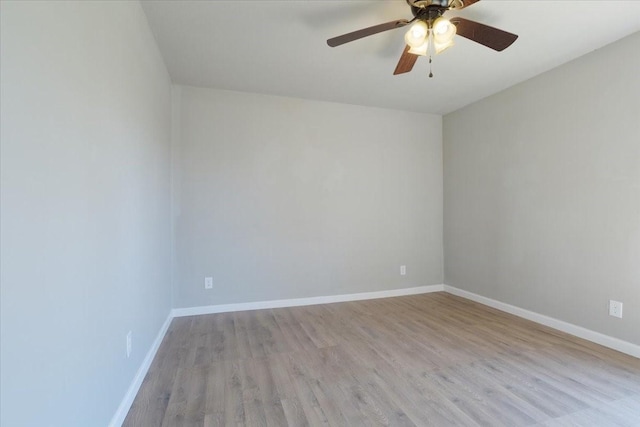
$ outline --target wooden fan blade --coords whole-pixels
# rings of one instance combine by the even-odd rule
[[[457,17],[450,20],[457,27],[457,34],[471,40],[498,51],[502,51],[514,43],[518,36],[514,34],[489,26],[462,18]]]
[[[405,26],[410,22],[403,19],[393,21],[366,28],[342,35],[327,40],[327,44],[332,47],[334,47],[359,39],[382,32]]]
[[[404,50],[402,54],[395,70],[393,74],[396,75],[406,73],[411,71],[415,64],[419,56],[409,53],[410,46],[407,45]]]

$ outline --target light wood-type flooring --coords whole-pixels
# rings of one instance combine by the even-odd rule
[[[640,426],[640,360],[450,294],[433,293],[413,296],[311,306],[184,317],[174,319],[123,425],[128,426],[301,426],[305,425],[356,426],[453,426]]]

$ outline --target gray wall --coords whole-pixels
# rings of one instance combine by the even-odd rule
[[[101,426],[110,421],[170,309],[170,81],[138,2],[2,2],[1,19],[1,256],[1,426]],[[133,354],[126,359],[125,335],[133,330]]]
[[[640,54],[640,33],[625,39],[444,117],[445,283],[488,297],[528,309],[640,345]],[[608,316],[608,299],[624,302],[624,319]]]
[[[442,153],[440,116],[216,90],[183,87],[175,90],[182,93],[176,115],[177,141],[176,199],[180,200],[175,226],[177,257],[174,291],[174,306],[182,307],[364,292],[442,283]],[[214,276],[214,289],[205,291],[203,281],[205,276]],[[399,265],[407,265],[407,276],[399,276]]]

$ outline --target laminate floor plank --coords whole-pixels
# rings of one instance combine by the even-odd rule
[[[222,417],[226,426],[241,425],[245,425],[245,407],[243,397],[243,389],[239,365],[246,359],[239,359],[235,361],[225,361],[224,366],[224,377],[219,380],[226,382],[225,383],[224,406],[224,416]]]
[[[205,425],[214,426],[223,425],[224,421],[225,405],[225,362],[218,362],[211,364],[208,368],[206,380],[205,391],[206,396],[204,409],[205,411]]]
[[[294,397],[295,398],[286,398],[281,401],[287,422],[287,425],[292,426],[309,426],[309,422],[307,419],[301,404],[298,399]]]
[[[123,425],[148,427],[201,426],[487,426],[640,426],[640,360],[564,333],[444,292],[411,296],[320,305],[174,318],[132,405]]]
[[[426,390],[416,386],[413,381],[400,378],[396,376],[388,375],[387,372],[376,371],[367,383],[370,388],[385,390],[391,403],[392,403],[404,412],[416,426],[441,426],[458,425],[477,426],[477,424],[435,390]]]

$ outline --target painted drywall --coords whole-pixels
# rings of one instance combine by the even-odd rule
[[[174,120],[179,140],[176,144],[179,171],[175,172],[180,211],[175,212],[176,278],[174,285],[174,307],[185,307],[368,292],[442,283],[442,145],[440,116],[201,88],[177,87],[175,99],[179,103]],[[213,276],[213,290],[204,290],[205,276]],[[401,277],[399,267],[406,264],[407,274]]]
[[[640,345],[640,78],[640,33],[635,34],[560,67],[444,117],[444,204],[445,280],[447,284]],[[623,319],[608,316],[608,299],[623,301]]]
[[[170,80],[138,2],[2,2],[1,11],[1,322],[1,426],[107,426],[170,310]],[[130,329],[133,337],[132,357],[126,358],[125,336]]]

